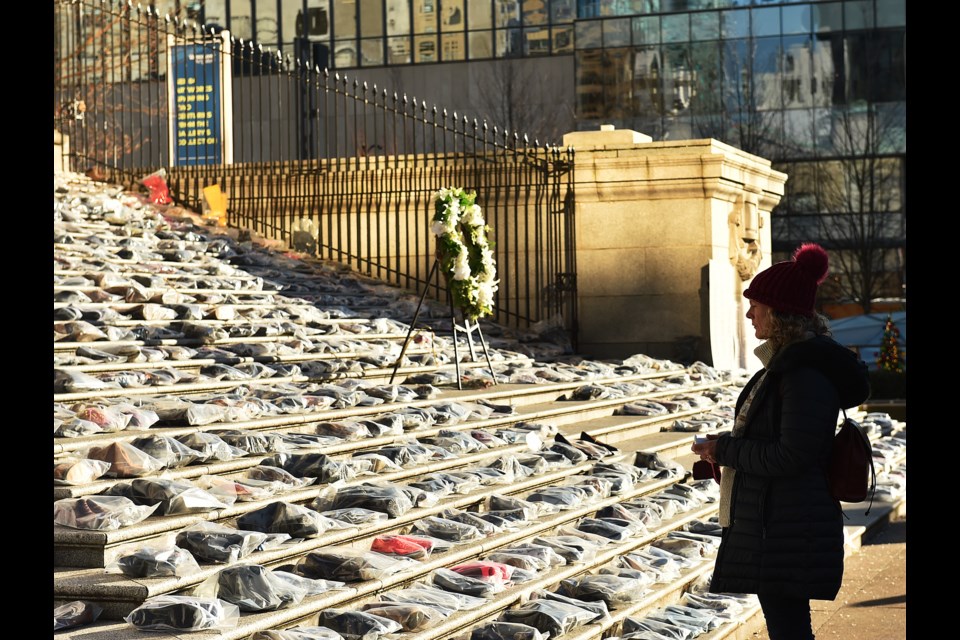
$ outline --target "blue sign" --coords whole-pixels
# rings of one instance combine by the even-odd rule
[[[172,116],[173,164],[178,166],[220,164],[223,160],[222,125],[221,111],[222,91],[219,43],[196,43],[172,46],[173,107]]]

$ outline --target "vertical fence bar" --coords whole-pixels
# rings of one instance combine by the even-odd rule
[[[445,281],[429,269],[435,260],[430,225],[435,189],[458,186],[477,191],[495,240],[500,281],[495,318],[508,324],[531,324],[546,314],[563,313],[570,329],[576,323],[573,207],[572,156],[496,127],[447,111],[420,101],[393,93],[392,104],[385,89],[361,81],[337,74],[333,81],[325,68],[322,88],[318,68],[310,69],[305,62],[239,39],[230,51],[207,26],[198,26],[205,47],[221,46],[235,83],[233,110],[234,165],[177,167],[176,180],[199,201],[204,181],[218,180],[233,197],[229,221],[286,240],[295,219],[309,217],[317,222],[318,256],[334,259],[408,288],[416,285],[441,300],[447,297]],[[167,113],[162,82],[167,34],[197,38],[197,24],[176,16],[161,23],[153,3],[144,10],[128,1],[78,0],[58,8],[55,20],[55,123],[70,136],[74,156],[107,171],[145,171],[163,166],[166,159]],[[75,99],[87,102],[85,120],[64,108]],[[205,86],[210,78],[197,78]]]

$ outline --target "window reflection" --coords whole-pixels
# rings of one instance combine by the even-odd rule
[[[658,44],[660,41],[660,18],[657,16],[648,17],[632,18],[633,43],[636,45],[643,45]]]
[[[809,33],[811,29],[812,14],[810,5],[804,4],[800,5],[785,5],[781,7],[782,31],[785,34],[792,34]]]
[[[617,49],[605,49],[602,59],[605,111],[606,116],[614,118],[622,118],[627,116],[632,109],[631,92],[631,71],[629,63],[630,53],[629,48],[621,48]]]
[[[705,12],[701,13],[696,13],[691,15],[691,40],[713,40],[719,38],[720,32],[720,16],[719,12]]]
[[[603,38],[603,45],[607,48],[611,48],[629,46],[631,42],[631,24],[629,19],[602,20]]]

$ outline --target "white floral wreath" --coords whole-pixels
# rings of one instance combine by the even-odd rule
[[[487,233],[490,229],[485,223],[481,209],[475,202],[477,192],[467,192],[460,188],[439,189],[434,195],[435,212],[432,219],[431,230],[437,237],[437,255],[455,306],[461,309],[465,318],[475,321],[481,317],[492,313],[494,296],[498,288],[492,242],[488,242]]]

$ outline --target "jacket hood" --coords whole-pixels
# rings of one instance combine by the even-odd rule
[[[817,336],[785,346],[776,356],[767,368],[771,371],[782,372],[801,367],[808,367],[816,369],[825,375],[837,389],[841,406],[846,409],[858,406],[868,399],[870,392],[869,378],[866,364],[851,350],[838,343],[828,336]]]

